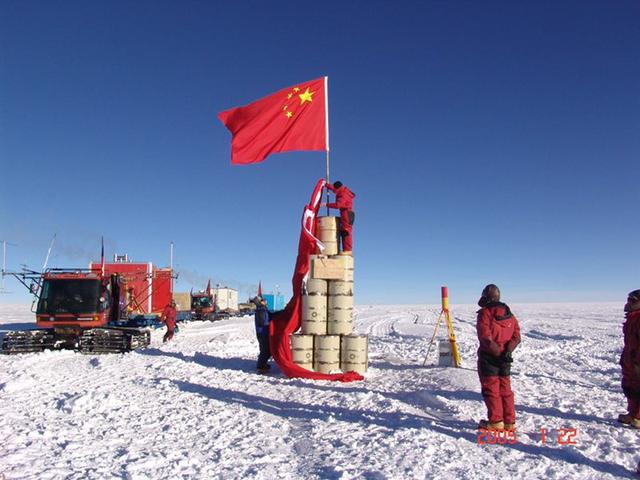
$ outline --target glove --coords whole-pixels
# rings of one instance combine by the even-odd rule
[[[512,363],[513,361],[512,352],[507,350],[506,350],[502,353],[501,357],[502,361],[506,363]]]

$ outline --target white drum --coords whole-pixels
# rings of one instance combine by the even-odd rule
[[[364,335],[346,335],[341,337],[341,368],[344,372],[355,371],[362,374],[366,372],[368,368],[368,336]]]
[[[315,337],[314,358],[314,370],[321,373],[329,373],[340,369],[340,336],[336,335],[319,335]]]
[[[343,296],[353,296],[354,286],[353,281],[348,281],[330,280],[328,283],[328,292],[330,296],[336,296],[338,295]]]
[[[327,280],[310,278],[310,276],[307,280],[306,286],[307,294],[310,295],[326,295],[328,289]]]
[[[327,332],[327,297],[324,295],[302,295],[302,334],[325,335]]]
[[[291,336],[291,342],[293,362],[300,366],[309,370],[313,370],[313,352],[314,336],[312,335],[295,334]]]
[[[353,323],[351,319],[335,319],[337,320],[327,321],[327,333],[330,335],[350,335],[353,331]]]
[[[337,221],[337,217],[330,216],[328,217],[318,217],[319,240],[325,245],[325,249],[322,253],[325,255],[336,255],[338,251]]]
[[[337,295],[337,296],[328,296],[328,307],[327,330],[328,334],[345,335],[351,334],[353,330],[353,296]]]

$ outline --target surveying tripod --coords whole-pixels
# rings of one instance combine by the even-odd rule
[[[438,331],[442,318],[444,317],[446,322],[453,361],[455,367],[461,367],[461,360],[457,345],[449,308],[448,287],[442,285],[441,289],[442,303],[442,309],[438,317],[434,332],[429,344],[428,350],[423,363],[423,367],[425,366],[432,346]]]

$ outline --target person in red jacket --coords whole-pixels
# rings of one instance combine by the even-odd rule
[[[481,420],[478,428],[490,430],[514,430],[516,417],[513,394],[510,382],[510,373],[513,351],[520,342],[520,330],[518,322],[508,306],[500,301],[500,290],[495,284],[489,284],[484,289],[478,304],[481,308],[477,313],[477,332],[480,345],[478,351],[478,370],[481,386],[482,395],[488,411],[488,420]]]
[[[353,210],[353,201],[356,195],[338,180],[332,184],[327,183],[326,187],[335,194],[336,198],[334,203],[327,203],[326,207],[340,210],[339,234],[342,240],[342,254],[352,254],[353,244],[353,226],[355,219],[355,214]]]
[[[622,388],[627,401],[627,407],[628,413],[619,415],[618,420],[622,423],[640,429],[640,290],[634,290],[628,294],[627,302],[624,307],[626,320],[623,326],[624,344],[620,362],[622,369]]]
[[[160,321],[166,324],[167,330],[163,338],[163,342],[170,341],[173,337],[176,324],[176,303],[173,299],[164,309],[161,315]]]

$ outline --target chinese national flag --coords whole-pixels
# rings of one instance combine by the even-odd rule
[[[219,118],[232,134],[231,157],[231,164],[248,164],[261,162],[272,153],[299,150],[328,151],[327,84],[327,76],[315,80],[304,82],[277,92],[245,106],[234,108],[220,113]]]

